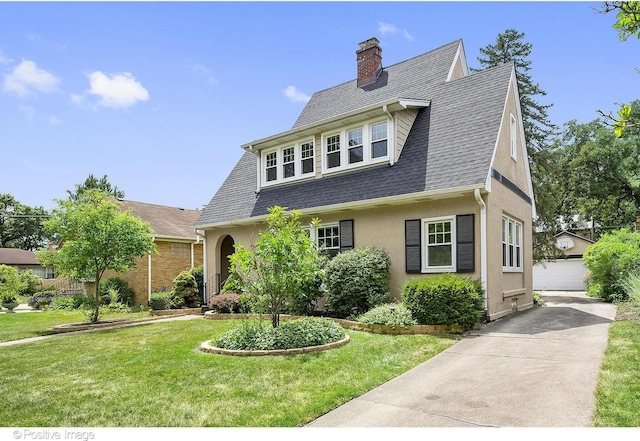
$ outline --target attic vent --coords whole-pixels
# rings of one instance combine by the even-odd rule
[[[382,60],[382,50],[379,44],[380,42],[375,37],[359,43],[360,49],[356,51],[357,61],[357,87],[361,87],[366,86],[375,82],[382,69],[381,58]]]

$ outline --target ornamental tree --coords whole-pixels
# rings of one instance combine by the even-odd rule
[[[45,228],[61,240],[61,247],[57,252],[45,250],[36,253],[41,264],[55,267],[59,274],[65,277],[76,279],[95,279],[94,309],[90,317],[92,323],[98,322],[100,301],[100,281],[105,271],[123,272],[135,266],[137,258],[156,252],[150,225],[133,216],[129,210],[122,211],[118,203],[108,194],[96,189],[91,189],[84,192],[77,201],[57,200],[58,208],[54,209],[51,218],[45,222]]]
[[[266,221],[268,227],[260,232],[258,240],[254,247],[254,252],[237,243],[235,253],[230,256],[231,263],[242,282],[244,292],[251,296],[257,297],[262,301],[271,317],[273,328],[278,327],[280,313],[287,302],[292,302],[304,295],[305,289],[314,284],[322,270],[324,259],[307,232],[302,227],[300,223],[301,212],[293,210],[287,215],[284,208],[277,206],[270,208]],[[318,224],[315,219],[312,224]]]

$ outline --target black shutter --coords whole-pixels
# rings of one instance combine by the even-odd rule
[[[353,220],[343,220],[339,222],[340,248],[340,252],[348,251],[354,248],[354,224]]]
[[[460,215],[456,216],[456,238],[457,242],[456,247],[457,272],[475,272],[475,252],[474,229],[474,214],[469,214],[467,215]]]
[[[420,273],[422,268],[421,259],[422,252],[421,251],[421,220],[405,220],[405,250],[406,272],[409,273]]]

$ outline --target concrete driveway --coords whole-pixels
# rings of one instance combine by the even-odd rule
[[[560,292],[547,292],[542,295],[548,305],[513,314],[489,324],[433,358],[402,375],[328,413],[308,425],[316,427],[590,427],[594,404],[594,393],[601,363],[607,344],[610,323],[615,319],[616,306],[585,297],[584,293]]]

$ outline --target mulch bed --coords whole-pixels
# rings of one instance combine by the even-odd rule
[[[632,303],[631,302],[619,303],[617,309],[616,317],[615,321],[629,321],[640,322],[640,308]]]

